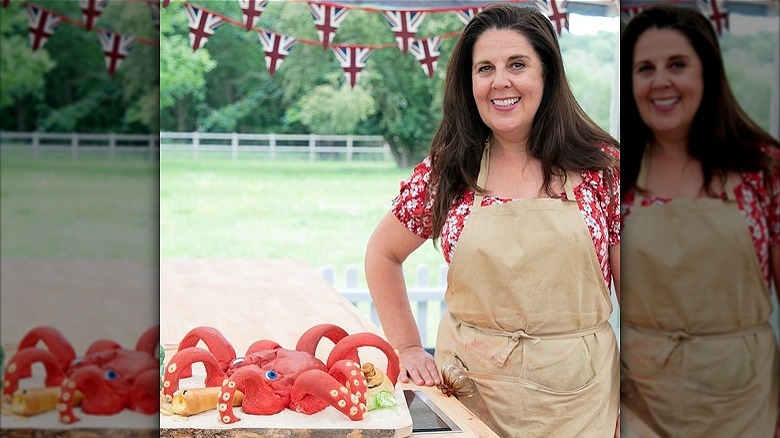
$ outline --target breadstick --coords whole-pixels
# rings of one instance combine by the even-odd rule
[[[221,390],[221,387],[206,387],[175,391],[171,407],[171,411],[178,415],[185,416],[189,416],[210,410],[217,409]],[[233,406],[240,406],[245,395],[240,391],[236,391],[233,400]]]
[[[24,416],[29,416],[56,409],[60,393],[60,387],[45,387],[43,388],[32,388],[16,391],[13,396],[11,410],[13,414]],[[81,402],[84,394],[77,390],[74,394],[73,406],[78,406]]]

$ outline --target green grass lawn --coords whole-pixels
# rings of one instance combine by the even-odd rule
[[[104,157],[83,155],[77,160],[72,160],[68,154],[43,154],[35,160],[30,153],[4,150],[0,158],[0,231],[3,237],[0,241],[0,255],[4,258],[75,258],[98,259],[133,259],[148,260],[156,264],[158,255],[158,238],[156,230],[158,211],[157,164],[149,161],[144,154],[124,156],[109,160]]]
[[[358,267],[359,285],[365,285],[363,262],[366,244],[376,224],[389,210],[391,201],[398,193],[400,181],[411,173],[411,169],[399,169],[392,163],[372,161],[354,162],[283,160],[259,160],[248,158],[232,161],[229,156],[192,158],[180,155],[167,155],[163,152],[160,162],[160,206],[161,258],[289,258],[302,259],[315,269],[327,266],[334,267],[336,287],[344,286],[344,272],[349,265]],[[407,260],[406,269],[412,271],[421,263],[435,270],[443,261],[442,255],[427,242]],[[431,281],[436,281],[437,275],[431,275]],[[411,271],[408,280],[415,280]]]

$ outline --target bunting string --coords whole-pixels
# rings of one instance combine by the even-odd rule
[[[136,42],[152,45],[159,45],[158,41],[125,35],[123,35],[94,25],[108,5],[108,0],[79,0],[79,4],[82,14],[82,21],[70,17],[47,9],[26,1],[13,2],[25,6],[28,19],[28,31],[31,50],[36,51],[43,47],[48,40],[62,23],[68,23],[82,28],[89,32],[96,32],[101,45],[108,73],[113,76],[129,53],[131,49]],[[159,30],[159,0],[130,0],[137,2],[144,2],[149,6],[153,23]],[[2,0],[2,8],[10,6],[10,0]]]

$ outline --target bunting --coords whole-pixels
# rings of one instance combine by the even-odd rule
[[[420,11],[385,11],[384,16],[390,24],[396,40],[400,49],[404,54],[408,53],[410,43],[413,41],[420,26],[426,14]]]
[[[10,0],[2,0],[2,7],[4,8],[8,6],[10,2]]]
[[[336,31],[346,16],[348,9],[343,7],[325,4],[309,3],[309,6],[318,35],[319,39],[324,50],[331,44]]]
[[[258,33],[265,55],[266,66],[270,75],[274,74],[297,41],[295,37],[275,33],[268,31],[259,31]]]
[[[348,46],[333,46],[332,49],[336,56],[339,63],[344,71],[347,80],[353,88],[355,84],[358,80],[362,71],[365,66],[367,57],[370,53],[371,49],[366,47]]]
[[[712,23],[718,35],[722,35],[723,30],[729,30],[729,25],[728,14],[726,10],[725,2],[722,0],[699,0],[698,3],[700,10]]]
[[[147,1],[147,5],[149,6],[151,15],[152,21],[155,27],[159,30],[160,26],[160,7],[159,0],[154,1]]]
[[[568,30],[569,29],[568,14],[566,7],[567,0],[537,0],[536,3],[538,8],[544,13],[545,13],[553,24],[559,36],[561,35],[564,28]]]
[[[214,14],[187,3],[186,8],[190,32],[190,45],[194,51],[202,47],[210,36],[212,36],[216,28],[224,22],[222,18]]]
[[[246,31],[249,31],[259,19],[269,1],[270,0],[238,0],[241,9]]]
[[[104,30],[99,30],[98,34],[102,46],[107,69],[109,74],[113,75],[124,60],[135,42],[135,38]]]
[[[460,10],[456,10],[455,12],[458,17],[463,24],[466,25],[472,20],[475,15],[482,11],[483,7],[479,7],[475,8],[471,8]]]
[[[84,21],[85,29],[89,31],[93,28],[95,23],[106,7],[108,0],[79,0],[80,6]]]
[[[170,0],[162,0],[162,4],[163,8],[167,8],[169,6]]]
[[[61,19],[48,11],[28,3],[27,8],[29,27],[29,31],[31,50],[36,51],[42,47],[55,30],[57,26],[61,23]]]
[[[434,37],[412,41],[410,49],[416,60],[420,62],[422,68],[429,78],[433,77],[437,64],[437,60],[441,54],[440,50],[442,39],[439,35]]]
[[[649,6],[639,5],[626,6],[620,5],[620,13],[621,19],[624,23],[628,23],[632,19],[638,14],[647,8]]]

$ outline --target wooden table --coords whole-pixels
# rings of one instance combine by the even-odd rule
[[[229,260],[196,259],[192,260],[161,260],[160,324],[160,337],[168,358],[174,353],[178,343],[191,328],[202,325],[218,327],[238,351],[244,351],[253,342],[262,338],[270,338],[286,348],[293,348],[299,336],[309,327],[323,323],[337,324],[350,333],[367,331],[384,336],[381,330],[321,278],[319,274],[300,260]],[[462,429],[463,433],[441,434],[414,434],[415,437],[498,437],[455,398],[447,398],[438,389],[408,384],[404,388],[420,390]],[[366,359],[384,368],[387,362],[379,352],[369,351]],[[322,344],[320,348],[331,348]]]

